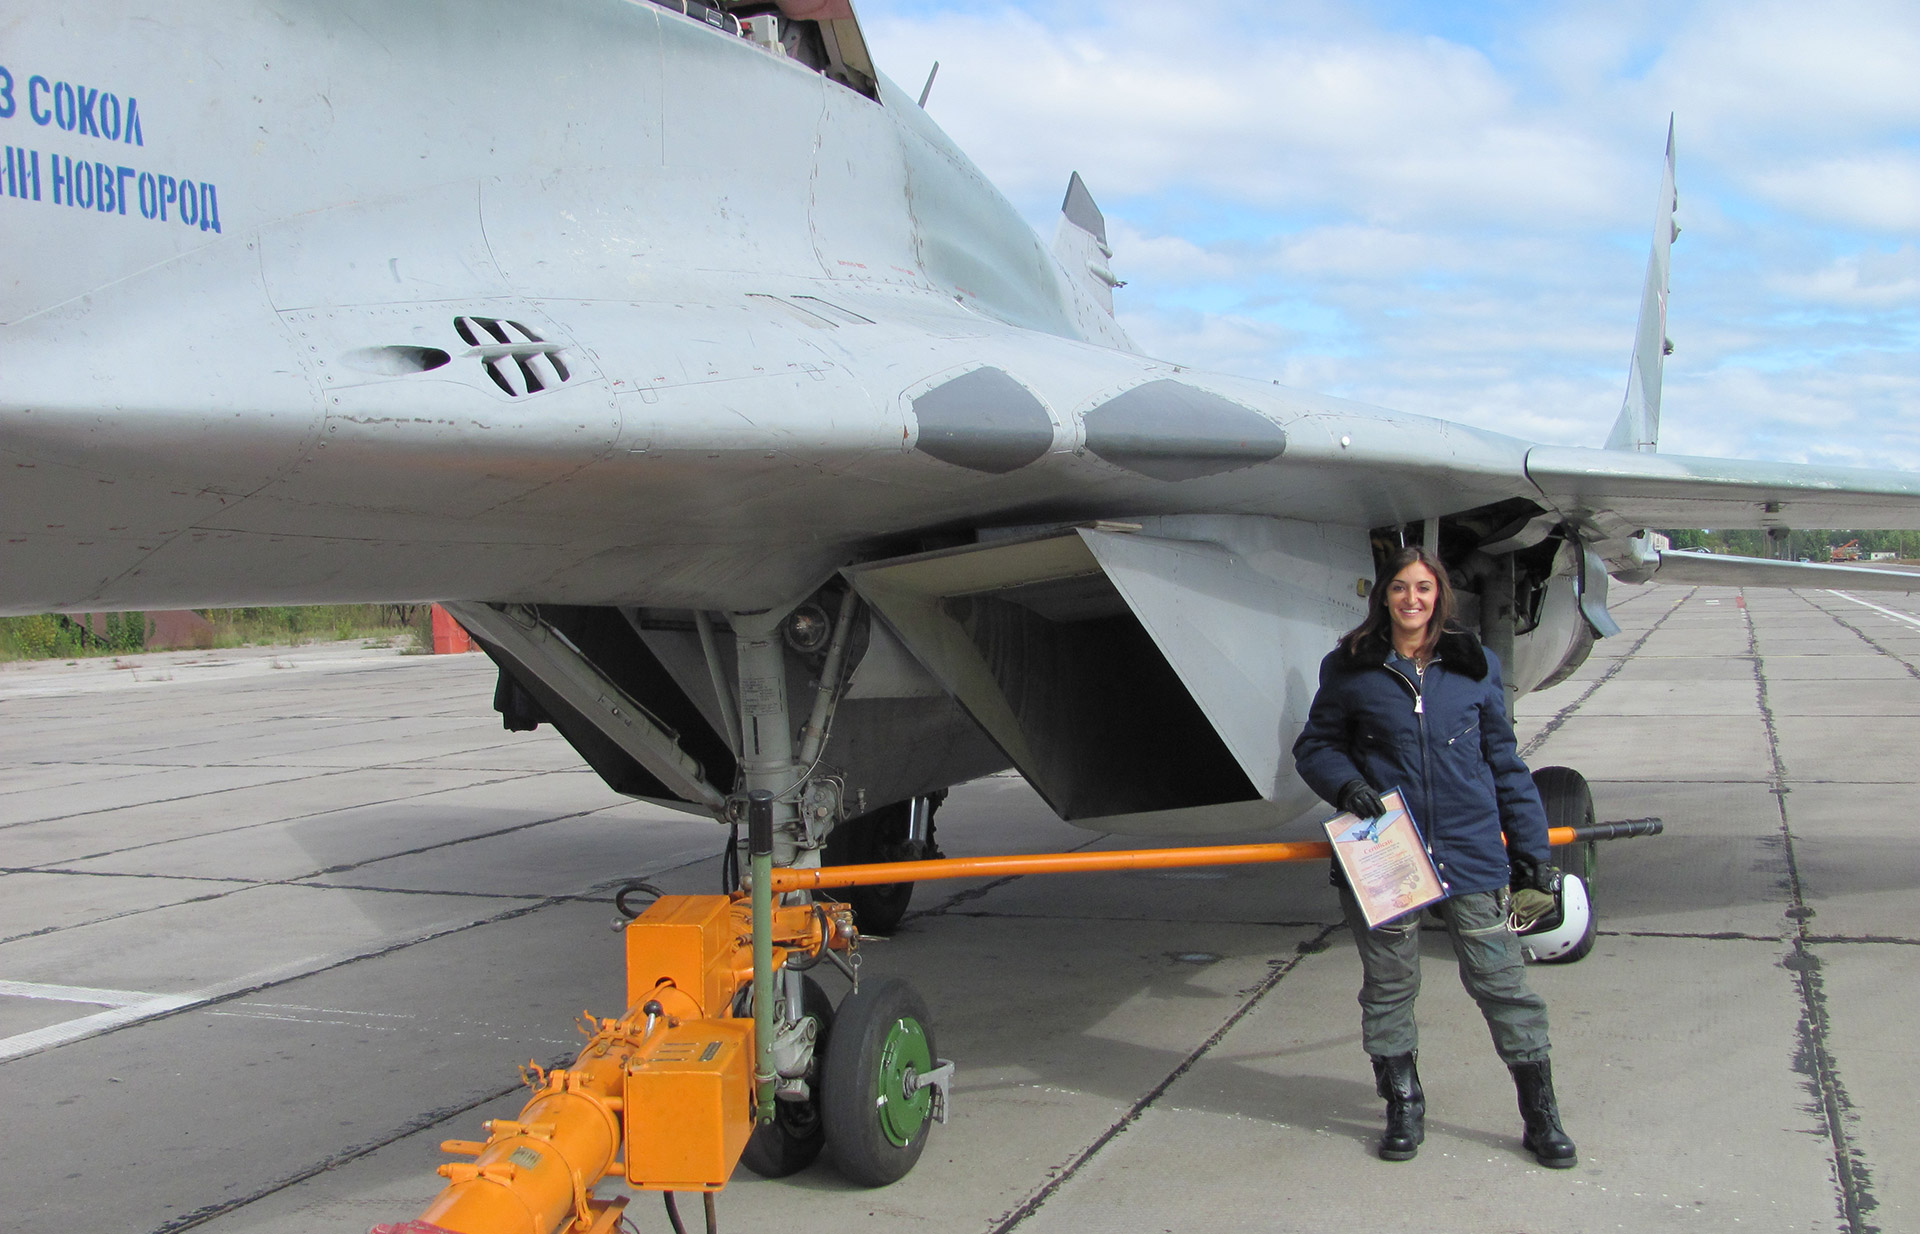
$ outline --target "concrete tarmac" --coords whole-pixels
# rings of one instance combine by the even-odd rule
[[[1573,680],[1523,701],[1520,734],[1530,764],[1575,766],[1592,780],[1601,819],[1663,817],[1666,835],[1602,846],[1596,893],[1603,932],[1585,962],[1531,970],[1552,1008],[1556,1077],[1579,1168],[1549,1173],[1520,1151],[1513,1091],[1435,933],[1421,1009],[1430,1134],[1416,1161],[1388,1165],[1371,1154],[1381,1115],[1357,1029],[1357,966],[1320,866],[1044,877],[924,885],[902,930],[865,948],[867,973],[910,975],[932,1005],[939,1051],[959,1064],[954,1114],[907,1180],[878,1192],[850,1188],[826,1162],[778,1183],[740,1172],[718,1203],[723,1230],[913,1229],[974,1234],[1134,1231],[1896,1231],[1920,1229],[1920,1093],[1912,1025],[1920,1003],[1920,838],[1911,817],[1920,735],[1920,598],[1671,587],[1616,590],[1621,636],[1602,642]],[[352,645],[0,666],[0,1094],[11,1131],[0,1159],[0,1231],[351,1233],[415,1215],[437,1189],[438,1143],[518,1110],[517,1064],[566,1060],[580,1009],[617,1013],[623,991],[608,888],[638,875],[680,892],[717,890],[722,831],[709,822],[616,798],[552,732],[502,732],[483,656],[413,657]],[[1001,776],[958,788],[938,822],[952,855],[1140,845],[1061,825],[1018,778]],[[629,1212],[638,1230],[667,1230],[658,1201],[642,1195]]]

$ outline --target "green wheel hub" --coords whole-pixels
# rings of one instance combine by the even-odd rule
[[[931,1114],[933,1090],[923,1087],[908,1096],[908,1084],[934,1067],[925,1029],[916,1019],[898,1017],[889,1027],[879,1057],[878,1113],[880,1126],[889,1141],[900,1148],[908,1146]]]

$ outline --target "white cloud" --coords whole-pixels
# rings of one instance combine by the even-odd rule
[[[1920,156],[1904,151],[1882,151],[1869,155],[1825,160],[1767,171],[1754,177],[1753,183],[1765,197],[1799,210],[1809,217],[1842,221],[1869,228],[1908,234],[1920,231]]]
[[[1820,270],[1778,278],[1774,284],[1786,296],[1839,305],[1888,306],[1920,303],[1920,248],[1908,243],[1892,251],[1870,250],[1837,258]]]
[[[1668,114],[1677,112],[1683,240],[1675,247],[1664,443],[1677,452],[1919,466],[1920,375],[1920,6],[1852,0],[1815,7],[1775,0],[1582,0],[1529,12],[1471,45],[1399,8],[1390,29],[1357,7],[1309,2],[1255,11],[1205,1],[1177,6],[1134,0],[903,9],[868,0],[862,11],[880,62],[917,81],[934,58],[943,63],[929,110],[1048,236],[1068,172],[1079,169],[1108,214],[1123,325],[1152,354],[1550,441],[1596,445],[1620,408]]]

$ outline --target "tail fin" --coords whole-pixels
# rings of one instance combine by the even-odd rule
[[[1055,254],[1072,277],[1110,316],[1113,312],[1112,291],[1119,284],[1107,264],[1113,253],[1108,242],[1104,216],[1077,171],[1072,174],[1062,207],[1062,213],[1053,244]]]
[[[1673,348],[1666,334],[1671,243],[1680,232],[1672,219],[1677,205],[1675,182],[1674,127],[1671,116],[1666,147],[1665,171],[1656,214],[1653,242],[1646,273],[1634,350],[1623,408],[1605,444],[1608,449],[1655,452],[1658,440],[1663,361]]]

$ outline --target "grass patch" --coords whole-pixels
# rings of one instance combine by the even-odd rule
[[[400,647],[404,653],[429,654],[433,651],[429,604],[365,604],[361,605],[293,606],[195,610],[213,626],[213,647],[288,646],[369,638],[374,646]],[[92,618],[47,614],[0,618],[0,660],[72,659],[132,653],[147,650],[148,623],[144,613],[109,613]]]

